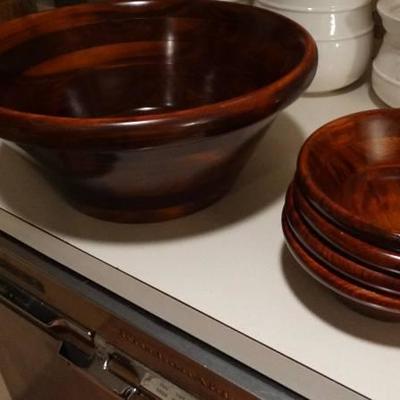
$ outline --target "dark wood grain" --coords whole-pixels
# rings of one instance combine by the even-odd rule
[[[396,252],[383,248],[378,247],[359,239],[357,236],[353,236],[348,233],[339,226],[337,226],[318,212],[304,197],[295,184],[293,184],[293,192],[294,202],[296,207],[309,226],[320,236],[336,249],[361,262],[367,264],[373,268],[382,272],[396,275],[400,274],[400,254]]]
[[[288,248],[301,267],[315,279],[342,299],[350,306],[358,311],[378,319],[394,321],[400,321],[400,300],[360,287],[351,282],[344,279],[333,272],[323,264],[315,259],[299,242],[288,224],[284,210],[282,217],[282,226]]]
[[[286,204],[286,218],[293,232],[298,240],[315,258],[328,266],[339,274],[344,275],[344,278],[353,280],[355,284],[393,296],[400,297],[400,277],[394,277],[374,270],[363,264],[357,262],[337,251],[320,237],[306,222],[301,215],[301,209],[297,209],[293,197],[293,185],[288,192]]]
[[[36,2],[33,0],[0,0],[0,20],[1,22],[9,20],[38,11],[37,10]]]
[[[322,214],[355,236],[374,244],[393,250],[400,250],[400,110],[374,110],[344,117],[325,125],[312,135],[304,145],[299,156],[297,173],[298,185],[305,196]]]
[[[284,18],[261,9],[217,1],[199,0],[146,0],[139,1],[102,3],[68,7],[19,19],[0,26],[0,135],[19,144],[42,164],[61,186],[61,190],[72,203],[85,212],[98,217],[123,222],[157,221],[181,216],[213,202],[228,190],[275,114],[299,96],[313,78],[316,66],[316,49],[314,41],[301,27]]]

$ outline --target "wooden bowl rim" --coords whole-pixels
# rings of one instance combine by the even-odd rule
[[[400,318],[400,300],[396,300],[364,288],[362,288],[338,276],[318,262],[310,255],[306,251],[299,242],[295,238],[293,233],[286,220],[285,209],[282,215],[282,226],[287,245],[292,254],[301,267],[315,279],[324,286],[340,296],[364,306],[375,310],[389,313]],[[383,305],[376,301],[377,298],[382,300],[385,303],[389,303],[394,307]],[[355,292],[359,296],[354,296]],[[359,297],[361,293],[361,298]]]
[[[288,191],[287,200],[285,210],[286,219],[293,233],[302,245],[318,260],[325,264],[335,272],[340,273],[354,281],[362,287],[366,286],[373,291],[384,292],[385,295],[398,297],[400,300],[400,276],[396,277],[375,270],[370,268],[366,265],[349,258],[345,255],[338,252],[322,239],[303,219],[301,212],[294,203],[293,192],[293,187],[291,186]],[[296,228],[296,226],[304,230],[318,246],[312,246],[307,238],[300,233]],[[382,282],[377,284],[376,279],[384,281],[392,287],[384,286]],[[351,269],[358,271],[359,276],[354,275]]]
[[[301,61],[284,76],[270,84],[246,94],[216,103],[176,111],[140,116],[132,116],[85,118],[54,116],[19,111],[4,107],[0,107],[0,117],[12,123],[46,127],[40,137],[29,137],[29,133],[19,132],[18,140],[44,144],[48,141],[54,140],[52,129],[57,128],[68,130],[68,137],[63,138],[63,146],[81,139],[80,135],[87,129],[91,129],[91,142],[95,140],[94,136],[103,140],[105,136],[110,140],[114,139],[111,130],[120,129],[118,140],[135,140],[143,142],[162,131],[164,126],[168,125],[168,133],[164,134],[174,139],[198,135],[198,131],[190,128],[180,129],[184,123],[192,125],[205,125],[214,119],[223,120],[230,120],[250,115],[253,121],[246,120],[245,126],[263,119],[260,115],[260,111],[264,111],[265,118],[289,104],[287,93],[287,89],[294,86],[294,93],[301,92],[308,78],[315,73],[317,61],[317,50],[315,42],[311,35],[302,27],[298,24],[285,17],[260,8],[250,7],[246,5],[210,0],[190,0],[212,3],[223,9],[239,9],[244,13],[250,12],[261,15],[272,15],[286,26],[299,33],[301,39],[304,43],[304,53]],[[4,37],[16,30],[24,29],[29,21],[41,21],[56,15],[96,11],[97,10],[112,10],[116,7],[131,6],[135,1],[118,0],[114,2],[96,3],[70,6],[22,17],[5,23],[0,26],[0,37]],[[140,0],[140,3],[151,3],[164,2],[167,0]],[[132,128],[140,127],[132,134]],[[266,109],[270,113],[265,115]]]
[[[352,256],[364,264],[368,264],[373,268],[377,269],[382,272],[396,274],[400,275],[400,253],[397,253],[392,250],[377,246],[375,244],[367,242],[358,237],[353,235],[327,218],[316,209],[303,194],[299,188],[293,182],[293,189],[294,202],[299,203],[295,198],[300,198],[302,205],[306,204],[311,213],[326,224],[332,232],[329,236],[333,236],[337,232],[336,236],[340,238],[341,242],[348,242],[348,246],[346,243],[346,249],[339,243],[330,238],[325,234],[324,229],[320,224],[321,221],[315,222],[311,217],[305,215],[302,208],[301,213],[303,217],[312,228],[316,232],[334,247],[338,248],[342,252]],[[364,248],[365,248],[366,257],[359,258],[357,255],[352,254],[350,248],[355,244]],[[378,251],[381,256],[378,256],[379,260],[375,258]],[[300,204],[298,204],[298,208],[300,208]],[[386,263],[383,266],[382,262]]]

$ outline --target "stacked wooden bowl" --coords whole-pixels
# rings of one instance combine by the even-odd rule
[[[360,311],[381,319],[400,320],[400,110],[374,110],[347,116],[323,126],[306,141],[299,155],[296,176],[288,190],[282,217],[283,229],[289,249],[306,271],[319,281]]]

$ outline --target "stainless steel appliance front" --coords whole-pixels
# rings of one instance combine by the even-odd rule
[[[86,280],[40,254],[7,236],[0,233],[0,371],[14,400],[79,400],[84,399],[107,400],[111,399],[186,400],[204,399],[209,400],[247,400],[266,399],[280,400],[301,399],[297,395],[178,330]]]

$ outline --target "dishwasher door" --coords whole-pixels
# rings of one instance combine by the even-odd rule
[[[2,328],[0,328],[0,370],[12,400],[81,400],[85,399],[108,400],[124,399],[123,395],[119,395],[106,388],[87,375],[84,370],[74,365],[60,354],[62,347],[62,342],[49,335],[26,319],[4,305],[0,303],[0,319]]]
[[[12,396],[12,400],[106,400],[111,399],[140,400],[299,400],[303,398],[183,332],[81,276],[6,235],[0,231],[0,371]]]
[[[116,399],[167,400],[196,400],[193,396],[173,384],[135,359],[111,345],[99,334],[81,325],[77,322],[14,284],[0,277],[0,320],[2,324],[0,331],[0,373],[3,377],[13,400],[79,400],[83,399],[110,400]]]

